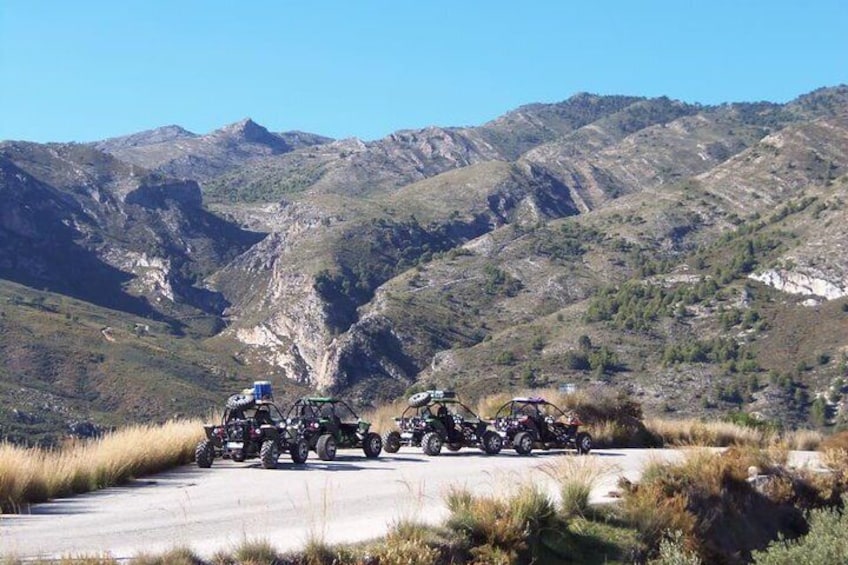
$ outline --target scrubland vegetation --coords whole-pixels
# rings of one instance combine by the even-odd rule
[[[231,552],[202,557],[183,547],[161,555],[139,555],[130,562],[136,565],[161,563],[222,564],[414,564],[633,563],[843,563],[848,556],[848,524],[842,514],[848,491],[848,432],[825,437],[813,432],[781,433],[776,429],[740,419],[736,422],[643,420],[639,405],[622,397],[598,397],[542,391],[548,399],[578,413],[599,444],[607,446],[677,445],[690,447],[682,462],[649,464],[638,484],[620,479],[618,504],[589,505],[591,489],[608,470],[597,457],[566,454],[546,462],[540,469],[558,485],[558,496],[552,497],[533,483],[522,484],[500,496],[479,496],[459,487],[445,495],[449,516],[441,526],[424,525],[411,515],[395,523],[385,537],[360,544],[336,546],[312,538],[301,552],[281,553],[274,548],[274,540],[248,540]],[[4,512],[16,511],[21,505],[111,485],[189,461],[202,429],[199,421],[171,422],[163,428],[137,425],[88,443],[70,444],[58,450],[25,450],[5,444],[0,449],[0,491]],[[789,449],[820,448],[821,469],[787,467]],[[380,430],[388,430],[404,405],[400,403],[364,415]],[[475,407],[482,416],[492,416],[508,396],[494,395],[480,399]],[[91,556],[64,560],[68,563],[118,563],[107,556]],[[730,446],[721,452],[693,446]],[[5,562],[16,565],[14,557]]]

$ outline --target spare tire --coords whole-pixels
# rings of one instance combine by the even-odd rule
[[[431,399],[430,392],[422,392],[416,393],[409,397],[408,402],[409,407],[417,408],[426,405]]]
[[[244,410],[253,407],[255,403],[255,398],[253,395],[235,394],[230,396],[226,402],[226,408],[233,410]]]

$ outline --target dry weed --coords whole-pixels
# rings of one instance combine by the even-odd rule
[[[787,448],[791,450],[812,451],[817,450],[822,443],[824,438],[820,432],[812,430],[794,430],[783,435],[783,441]]]
[[[661,438],[664,444],[682,446],[703,446],[724,447],[734,445],[748,445],[763,446],[769,443],[774,435],[769,432],[728,422],[704,422],[693,419],[672,420],[656,418],[650,418],[645,421],[646,428],[655,435]]]
[[[824,452],[833,449],[841,449],[848,450],[848,431],[836,433],[823,439],[819,445],[818,449]]]
[[[202,424],[198,421],[172,421],[160,426],[148,425],[131,426],[90,441],[73,441],[56,450],[17,447],[10,444],[0,444],[0,511],[15,512],[24,504],[85,492],[122,483],[132,478],[158,472],[191,461],[196,443],[202,438]]]
[[[576,457],[569,455],[561,455],[554,460],[541,465],[540,470],[558,483],[561,499],[560,505],[561,513],[565,516],[584,515],[589,506],[589,499],[593,488],[601,478],[610,472],[610,468],[596,457]]]
[[[399,417],[408,406],[405,400],[399,400],[389,404],[380,406],[374,409],[362,414],[362,418],[371,423],[371,431],[381,434],[397,429],[394,418]]]

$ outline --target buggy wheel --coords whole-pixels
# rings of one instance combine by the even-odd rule
[[[377,458],[381,453],[383,446],[383,442],[381,437],[376,433],[370,432],[366,434],[363,444],[363,449],[364,453],[367,458]]]
[[[501,451],[503,444],[503,440],[499,434],[488,429],[483,435],[482,440],[482,449],[486,454],[493,455],[497,454]]]
[[[395,431],[391,431],[384,434],[382,439],[383,449],[386,453],[395,453],[399,451],[401,444],[401,438],[399,432]]]
[[[461,443],[447,443],[445,445],[449,451],[455,452],[460,450],[463,447]]]
[[[577,434],[575,442],[578,454],[588,454],[592,448],[592,439],[589,433],[585,432],[581,432]]]
[[[320,459],[326,461],[332,461],[336,455],[337,447],[335,438],[329,434],[323,434],[318,438],[316,446],[316,451]]]
[[[232,460],[237,462],[241,462],[245,461],[246,457],[244,451],[240,449],[238,450],[233,451],[231,456]]]
[[[214,459],[214,449],[210,441],[206,440],[202,440],[197,445],[195,451],[195,458],[197,466],[201,468],[207,468],[211,467]]]
[[[533,440],[530,434],[522,431],[517,433],[513,439],[513,444],[516,452],[522,455],[526,455],[531,453],[533,445]]]
[[[420,392],[416,393],[409,397],[408,402],[409,407],[417,408],[426,405],[430,401],[431,397],[430,392]]]
[[[306,462],[309,454],[309,443],[303,438],[299,438],[294,444],[289,446],[290,456],[293,463],[302,464]]]
[[[426,455],[433,456],[438,456],[444,443],[438,433],[434,432],[428,432],[423,437],[421,443],[423,451]]]
[[[267,440],[262,443],[260,455],[262,466],[266,469],[272,469],[276,468],[280,453],[279,446],[275,440]]]

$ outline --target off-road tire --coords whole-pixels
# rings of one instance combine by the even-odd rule
[[[368,432],[363,441],[363,452],[367,458],[378,458],[383,448],[383,441],[379,434],[372,432]]]
[[[575,438],[575,442],[577,453],[583,455],[587,454],[591,451],[592,447],[592,439],[590,434],[586,432],[579,432]]]
[[[450,451],[455,452],[460,450],[463,446],[461,443],[448,443],[444,446]]]
[[[316,445],[316,451],[320,459],[324,461],[333,461],[336,455],[337,447],[335,438],[330,434],[323,434],[318,439]]]
[[[262,443],[260,451],[260,457],[263,468],[268,469],[276,469],[280,454],[280,449],[275,440],[267,440]]]
[[[427,432],[422,438],[421,445],[424,453],[429,456],[436,456],[440,454],[443,443],[442,439],[437,432]]]
[[[231,410],[242,410],[250,408],[255,405],[255,399],[253,395],[234,394],[229,397],[226,402],[226,407]]]
[[[522,455],[527,455],[532,452],[533,442],[532,436],[527,432],[522,431],[516,434],[513,439],[513,445],[516,452]]]
[[[239,450],[233,451],[231,457],[233,461],[238,462],[244,462],[246,458],[246,456],[243,449]]]
[[[294,444],[290,445],[290,456],[293,463],[298,464],[302,464],[307,461],[309,452],[309,443],[303,438],[299,438]]]
[[[503,440],[500,435],[493,431],[488,430],[482,435],[481,448],[486,454],[495,455],[501,451],[503,444]]]
[[[425,405],[431,400],[431,396],[429,392],[420,392],[416,393],[409,397],[408,404],[410,407],[417,408]]]
[[[401,446],[401,437],[399,432],[395,431],[391,431],[385,433],[382,438],[382,446],[383,450],[387,453],[394,453],[398,452]]]
[[[201,468],[211,468],[214,458],[214,448],[212,444],[209,440],[202,440],[197,445],[195,451],[195,458],[197,466]]]

